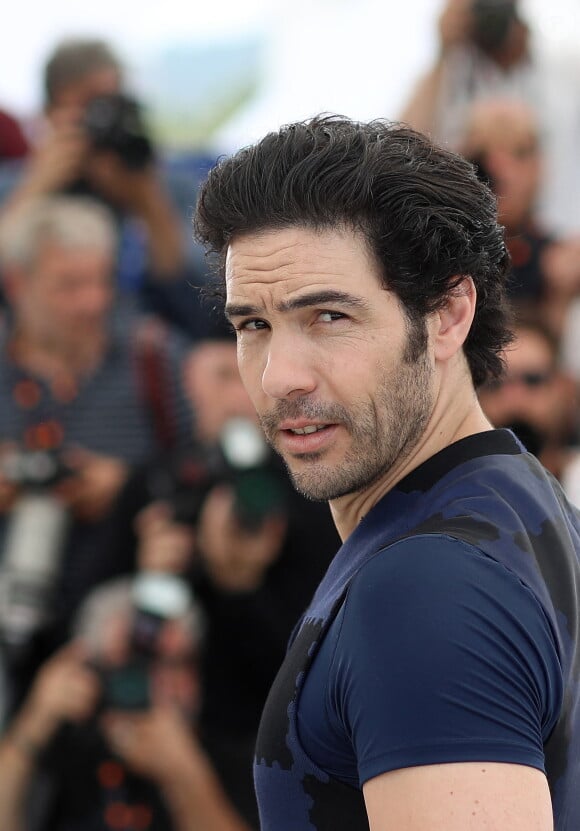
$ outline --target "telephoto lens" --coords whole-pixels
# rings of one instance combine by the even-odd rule
[[[26,650],[34,635],[48,622],[53,606],[53,591],[59,572],[70,519],[68,508],[52,493],[51,486],[67,473],[58,455],[47,451],[16,452],[2,460],[3,474],[8,480],[19,485],[20,494],[8,515],[0,575],[0,636],[10,655],[17,657]]]

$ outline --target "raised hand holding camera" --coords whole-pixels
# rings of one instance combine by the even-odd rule
[[[128,469],[127,465],[119,459],[95,453],[82,448],[75,447],[65,451],[64,458],[71,474],[57,486],[57,492],[78,518],[89,522],[98,520],[104,516],[111,506],[126,478]]]
[[[26,198],[33,198],[65,189],[80,177],[88,153],[89,145],[86,134],[80,125],[78,109],[73,108],[61,108],[54,114],[51,126],[44,140],[34,152],[24,178],[15,194],[14,201],[22,201]]]
[[[137,531],[139,538],[138,561],[139,569],[178,573],[183,572],[190,563],[195,551],[195,533],[191,526],[175,521],[171,506],[162,502],[156,502],[144,509],[139,515],[136,522]]]
[[[200,554],[207,570],[213,581],[226,591],[237,592],[253,591],[261,585],[266,570],[277,558],[281,550],[287,529],[287,518],[281,514],[274,513],[265,517],[257,528],[250,529],[241,525],[235,506],[235,492],[227,486],[215,488],[209,495],[201,512],[199,531]]]

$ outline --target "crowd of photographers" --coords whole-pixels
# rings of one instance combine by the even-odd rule
[[[45,113],[31,138],[9,114],[0,113],[0,656],[0,831],[249,831],[258,827],[251,777],[254,738],[263,703],[293,627],[339,543],[326,506],[306,502],[293,491],[282,467],[265,445],[237,371],[235,338],[203,292],[211,269],[191,236],[191,217],[203,164],[175,165],[150,138],[140,105],[127,90],[122,63],[105,43],[83,39],[59,44],[47,61],[44,74]],[[439,21],[440,48],[435,65],[419,83],[400,117],[466,155],[496,194],[513,266],[510,287],[515,313],[515,342],[506,354],[506,377],[479,392],[492,422],[512,428],[580,503],[578,400],[580,313],[580,79],[541,60],[517,0],[446,0]]]
[[[515,341],[506,354],[506,372],[502,381],[480,390],[480,398],[495,425],[511,427],[562,482],[571,497],[580,504],[578,390],[580,378],[577,343],[580,333],[580,66],[567,55],[553,55],[542,42],[542,32],[534,30],[526,19],[520,0],[446,0],[441,9],[438,24],[439,47],[434,63],[416,85],[400,118],[465,155],[497,196],[500,219],[506,230],[506,242],[512,262],[509,290],[514,310]]]
[[[192,241],[191,216],[202,166],[191,165],[187,176],[163,156],[148,134],[139,104],[126,92],[121,62],[102,42],[80,41],[61,44],[45,64],[45,125],[33,146],[18,143],[0,166],[0,265],[3,301],[0,337],[0,703],[1,829],[160,829],[234,831],[258,827],[251,775],[254,739],[261,709],[292,628],[337,547],[338,539],[326,506],[304,502],[290,487],[285,471],[266,446],[237,371],[235,337],[198,291],[207,281],[205,257]]]

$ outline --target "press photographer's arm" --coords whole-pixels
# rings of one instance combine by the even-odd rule
[[[188,248],[179,209],[157,161],[156,150],[139,102],[126,94],[123,65],[104,42],[90,40],[63,41],[48,59],[44,72],[45,116],[44,130],[22,172],[21,176],[0,208],[0,217],[12,214],[28,201],[60,193],[88,194],[109,207],[122,224],[128,218],[140,226],[146,241],[147,274],[154,279],[180,278],[187,267]]]
[[[216,488],[208,497],[201,512],[199,535],[200,552],[206,572],[215,585],[225,592],[253,592],[262,585],[266,571],[280,555],[287,531],[287,517],[277,513],[265,517],[258,528],[249,530],[242,527],[236,517],[234,507],[234,496],[230,488]]]
[[[76,723],[84,721],[93,713],[99,694],[99,684],[96,674],[83,664],[83,650],[79,644],[74,643],[57,652],[41,669],[28,696],[0,742],[0,827],[14,831],[27,831],[25,820],[25,809],[28,790],[36,771],[39,758],[61,725],[66,721]]]
[[[130,587],[121,582],[96,592],[87,603],[80,625],[84,637],[62,649],[42,667],[25,702],[0,741],[0,828],[12,831],[31,831],[36,803],[37,784],[53,806],[70,798],[69,788],[83,788],[88,754],[95,753],[94,764],[101,758],[99,732],[115,758],[126,767],[127,775],[147,782],[160,797],[174,831],[248,831],[225,792],[187,714],[195,708],[196,691],[195,672],[184,657],[190,647],[189,627],[174,620],[160,629],[159,647],[168,661],[157,664],[155,658],[138,666],[146,670],[147,704],[135,705],[130,694],[135,690],[136,665],[132,663],[130,611],[125,605]],[[88,822],[99,810],[98,793],[83,803],[81,822]],[[73,726],[92,720],[82,731],[60,735],[59,730],[66,723]],[[123,687],[121,677],[126,668],[128,681]],[[47,804],[39,808],[47,819]],[[92,735],[88,746],[82,736]]]
[[[122,712],[111,712],[104,718],[103,727],[108,742],[117,755],[133,770],[155,782],[161,790],[175,824],[175,831],[195,831],[200,828],[206,831],[249,831],[248,827],[234,810],[198,740],[176,708],[166,705],[153,708],[149,711],[137,714]]]

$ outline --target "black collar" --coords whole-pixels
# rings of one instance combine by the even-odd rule
[[[395,489],[407,493],[419,490],[426,491],[452,469],[463,463],[480,457],[492,455],[518,455],[526,450],[509,429],[495,429],[468,436],[444,448],[412,471],[396,485]]]

